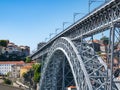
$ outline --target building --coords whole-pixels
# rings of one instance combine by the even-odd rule
[[[24,73],[27,73],[32,67],[32,65],[27,65],[22,67],[21,66],[20,73],[20,77],[22,77]]]
[[[8,56],[10,54],[16,54],[18,56],[25,56],[25,57],[29,55],[30,53],[30,47],[28,46],[22,46],[24,45],[19,46],[14,44],[15,43],[10,42],[8,44],[7,42],[7,47],[2,47],[1,45],[0,49],[1,47],[0,51],[2,54],[6,54],[7,52]]]
[[[25,63],[22,61],[0,61],[0,75],[6,75],[10,72],[12,71],[12,66],[15,65],[19,65],[20,63],[20,65]]]
[[[21,53],[25,55],[26,56],[30,55],[30,47],[28,46],[19,46]]]
[[[100,51],[100,46],[99,42],[101,41],[94,39],[96,40],[92,40],[88,41],[89,45],[93,48],[94,48],[95,51],[98,52]]]
[[[2,53],[2,48],[4,47],[0,46],[0,56]]]
[[[8,53],[13,53],[11,52],[15,51],[16,47],[15,49],[15,44],[13,43],[8,43],[6,50]]]
[[[21,66],[22,68],[25,64],[24,61],[21,61],[21,62],[14,65],[12,65],[11,70],[11,75],[10,76],[14,78],[20,78],[20,72]]]
[[[105,54],[106,46],[103,44],[101,44],[100,47],[101,52],[104,52]],[[107,45],[107,47],[108,47],[108,46]]]
[[[77,90],[76,87],[77,86],[70,86],[66,89],[69,90]]]

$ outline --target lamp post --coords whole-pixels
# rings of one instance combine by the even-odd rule
[[[51,39],[51,36],[55,34],[54,33],[50,33],[49,35],[49,39]]]
[[[70,22],[63,22],[63,31],[65,29],[65,25],[69,23]]]
[[[55,31],[56,36],[57,35],[57,31],[61,29],[60,28],[56,28]]]
[[[91,4],[94,2],[107,2],[108,0],[103,1],[101,0],[89,0],[88,3],[88,11],[90,14]]]
[[[47,42],[48,38],[45,38],[45,42]]]
[[[76,16],[81,14],[85,14],[83,13],[74,13],[73,16],[73,22],[75,23]]]

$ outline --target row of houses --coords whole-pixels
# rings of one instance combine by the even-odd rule
[[[1,61],[0,64],[0,75],[5,75],[9,74],[9,77],[18,78],[22,77],[23,73],[25,73],[31,69],[32,68],[32,64],[34,64],[34,62],[30,63],[27,63],[27,64],[23,61]]]
[[[109,45],[110,44],[106,45],[104,44],[102,40],[92,40],[94,41],[90,40],[92,41],[87,41],[88,45],[89,43],[91,47],[93,47],[96,52],[106,53],[107,49],[108,51]],[[120,51],[120,43],[118,42],[117,41],[114,45],[114,49],[118,51]]]
[[[20,56],[22,56],[23,53],[24,55],[27,56],[30,54],[30,47],[29,46],[25,46],[21,45],[19,46],[11,42],[8,42],[6,47],[0,46],[0,55],[3,54],[9,55],[10,54],[16,54]]]

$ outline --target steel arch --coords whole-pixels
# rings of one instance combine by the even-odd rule
[[[53,45],[52,45],[48,55],[48,57],[45,62],[45,65],[43,69],[42,76],[40,82],[40,87],[42,87],[42,83],[46,72],[47,70],[47,66],[48,66],[51,59],[50,59],[54,53],[55,51],[60,50],[65,54],[67,58],[71,68],[74,78],[77,89],[78,90],[82,89],[82,85],[81,82],[84,81],[86,82],[83,82],[87,85],[86,88],[86,90],[89,89],[89,90],[93,90],[92,87],[89,77],[89,75],[88,75],[85,67],[79,54],[79,53],[74,45],[71,40],[65,37],[63,37],[55,41]],[[81,78],[80,76],[81,74]]]

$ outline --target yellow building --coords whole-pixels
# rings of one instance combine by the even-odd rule
[[[20,77],[22,77],[24,73],[26,73],[32,68],[31,64],[30,66],[25,66],[21,67],[20,72]]]

